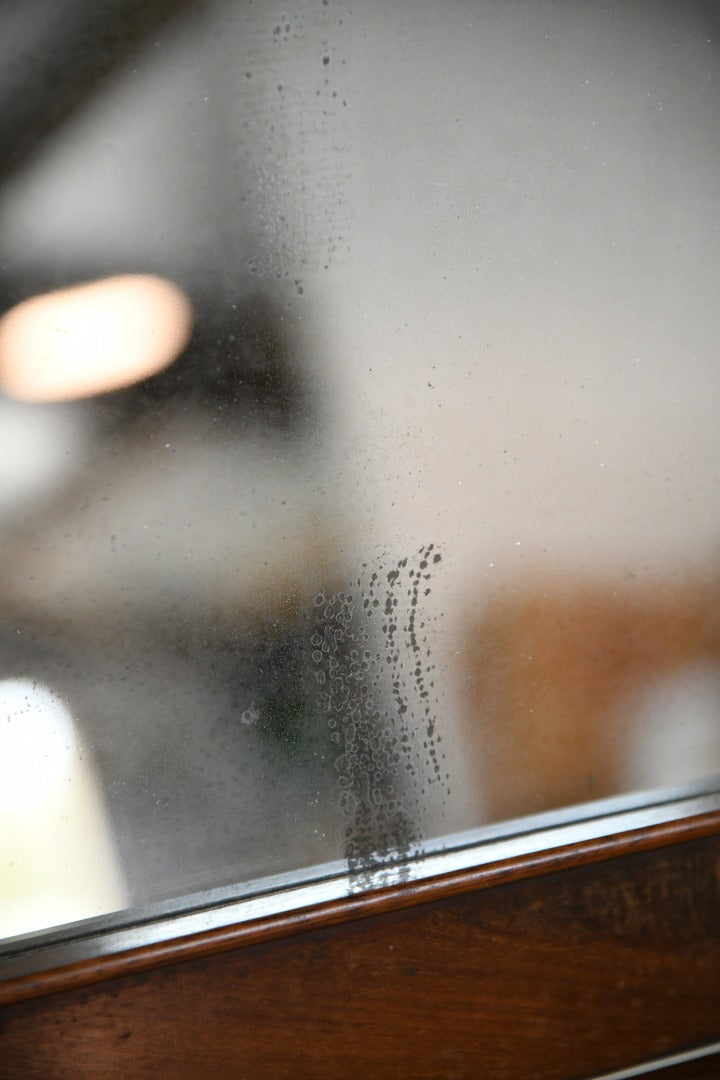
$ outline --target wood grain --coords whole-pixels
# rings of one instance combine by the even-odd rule
[[[432,901],[142,973],[6,1007],[1,1015],[0,1060],[4,1077],[405,1077],[483,1077],[554,1078],[589,1077],[720,1037],[720,843],[711,837]]]

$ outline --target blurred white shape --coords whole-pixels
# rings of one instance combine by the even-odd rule
[[[173,362],[188,342],[192,324],[192,306],[183,292],[169,281],[150,275],[121,275],[40,295],[15,306],[0,321],[0,388],[10,396],[23,401],[42,402],[67,401],[119,389],[153,375]]]
[[[28,404],[0,398],[0,524],[27,509],[34,500],[50,497],[73,472],[78,456],[89,444],[92,434],[91,417],[80,411],[77,403],[53,406],[49,411],[45,406]]]
[[[716,664],[698,663],[665,678],[638,695],[631,705],[629,729],[631,733],[627,756],[628,781],[637,790],[699,782],[720,773],[720,672]]]
[[[0,937],[9,937],[94,916],[126,906],[126,896],[92,769],[79,744],[72,719],[65,706],[50,690],[26,678],[0,681]]]

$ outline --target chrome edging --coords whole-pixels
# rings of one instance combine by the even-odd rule
[[[684,1051],[649,1060],[626,1068],[588,1078],[588,1080],[632,1080],[636,1077],[650,1074],[679,1065],[696,1061],[714,1054],[720,1054],[720,1041],[707,1044]]]

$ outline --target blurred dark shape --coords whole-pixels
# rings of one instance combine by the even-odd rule
[[[20,169],[55,131],[87,103],[112,73],[127,63],[159,28],[185,11],[199,7],[190,0],[32,0],[4,0],[0,16],[0,183]]]
[[[229,421],[265,426],[287,434],[300,434],[317,419],[317,394],[313,393],[300,361],[295,358],[292,337],[292,320],[280,298],[275,298],[270,291],[243,294],[234,302],[201,292],[192,282],[180,281],[194,308],[194,329],[188,346],[176,361],[161,372],[128,387],[92,398],[91,412],[109,426],[135,419],[152,410],[161,418],[164,407],[170,405],[211,412],[218,422]],[[0,315],[31,297],[119,273],[161,273],[159,267],[127,268],[108,261],[99,266],[74,268],[71,275],[67,266],[35,268],[13,267],[12,272],[0,270]]]
[[[133,386],[98,399],[98,405],[110,415],[133,418],[148,410],[161,411],[166,403],[179,403],[210,411],[218,421],[237,419],[239,414],[253,421],[285,431],[299,432],[309,421],[314,411],[314,399],[300,366],[294,359],[289,325],[282,308],[268,294],[256,293],[234,303],[221,305],[208,299],[195,302],[196,324],[189,346],[176,362],[159,374]]]

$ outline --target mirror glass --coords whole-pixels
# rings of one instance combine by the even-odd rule
[[[344,859],[354,875],[403,859],[434,838],[605,800],[712,787],[720,771],[720,385],[719,226],[720,27],[713,3],[420,1],[182,2],[178,0],[8,0],[0,13],[0,542],[0,936],[11,936]]]

